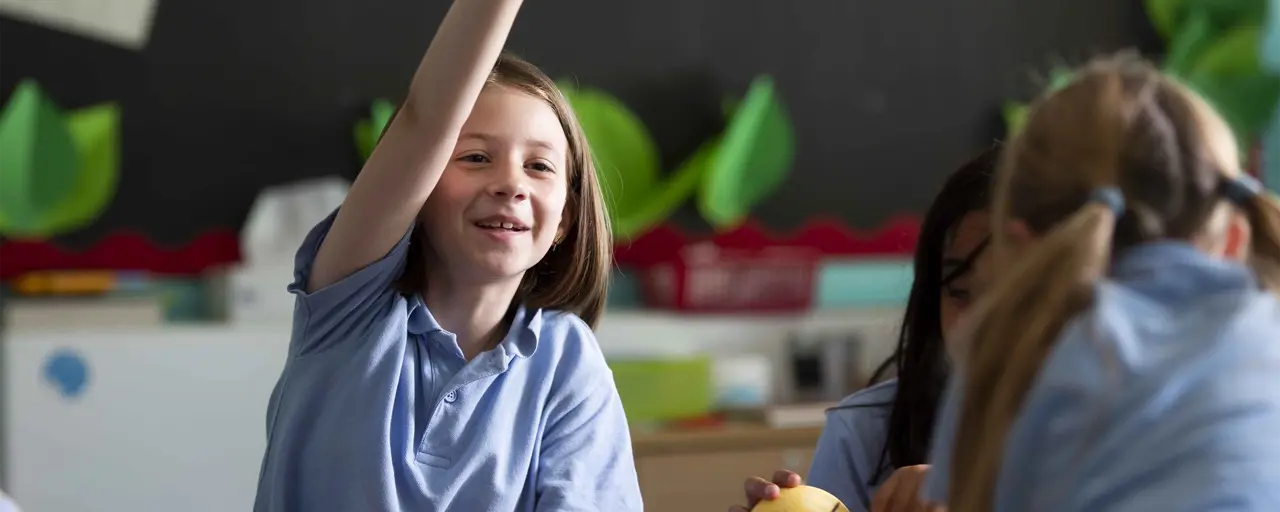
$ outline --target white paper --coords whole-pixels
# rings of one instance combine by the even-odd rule
[[[332,176],[307,180],[266,188],[260,192],[240,233],[241,263],[229,269],[224,281],[227,318],[234,324],[263,323],[277,323],[292,316],[294,299],[281,285],[291,279],[295,254],[310,230],[341,204],[351,183],[340,177]]]
[[[247,265],[263,265],[268,266],[281,263],[291,265],[296,252],[305,237],[313,227],[340,206],[351,183],[340,176],[320,177],[267,188],[260,192],[240,233],[240,240],[243,263]]]
[[[145,47],[148,39],[157,0],[0,0],[0,13],[21,20],[135,50],[139,50]]]

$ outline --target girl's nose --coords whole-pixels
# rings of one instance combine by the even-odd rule
[[[489,186],[489,193],[494,196],[500,199],[507,200],[521,201],[527,199],[529,194],[529,190],[523,179],[523,168],[517,173],[503,173],[502,178],[496,178]]]

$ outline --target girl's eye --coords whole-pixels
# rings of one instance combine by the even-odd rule
[[[476,153],[463,156],[458,160],[467,163],[484,163],[489,160],[482,154]]]
[[[544,163],[540,162],[533,162],[527,165],[530,169],[540,172],[553,172],[553,169],[548,165]]]
[[[971,298],[971,292],[968,290],[961,289],[948,286],[946,289],[947,296],[952,299],[963,302],[968,302]]]

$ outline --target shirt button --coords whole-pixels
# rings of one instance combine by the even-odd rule
[[[444,398],[445,402],[450,403],[455,402],[457,398],[457,394],[456,390],[447,393]]]

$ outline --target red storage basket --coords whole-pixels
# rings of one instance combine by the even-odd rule
[[[753,249],[720,247],[709,241],[683,246],[672,260],[650,264],[640,269],[642,295],[648,307],[704,313],[755,312],[791,312],[807,310],[812,305],[820,255],[818,251],[803,247],[775,246]]]

